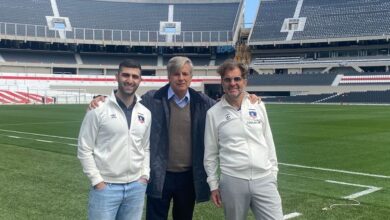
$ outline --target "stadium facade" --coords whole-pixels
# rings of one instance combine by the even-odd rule
[[[18,1],[4,0],[0,4],[0,84],[2,91],[20,92],[46,90],[45,95],[59,96],[55,91],[70,91],[89,94],[106,93],[114,86],[113,79],[118,63],[125,58],[133,58],[139,60],[143,66],[145,79],[140,92],[159,87],[167,82],[165,66],[170,58],[177,55],[187,56],[193,60],[195,66],[193,87],[214,97],[220,96],[219,80],[215,70],[226,58],[235,58],[249,64],[251,71],[249,79],[249,90],[264,96],[273,96],[269,100],[284,100],[280,97],[331,94],[308,102],[322,102],[336,97],[344,97],[350,93],[372,91],[385,91],[390,89],[390,43],[389,0],[350,0],[346,1],[322,0],[264,0],[260,2],[256,18],[251,28],[244,28],[243,22],[244,12],[244,0],[165,0],[66,0],[22,0]],[[0,92],[0,98],[10,104],[9,95]]]

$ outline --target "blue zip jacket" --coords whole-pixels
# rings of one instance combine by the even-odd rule
[[[170,116],[169,101],[167,100],[169,84],[156,91],[150,91],[143,95],[142,98],[141,103],[151,111],[152,119],[150,138],[150,177],[146,195],[157,198],[161,198],[164,184],[169,152],[169,126]],[[207,181],[207,175],[203,166],[204,150],[204,140],[205,120],[208,109],[214,105],[215,101],[207,96],[189,88],[190,98],[191,123],[192,147],[192,163],[193,175],[196,198],[196,202],[201,202],[208,201],[210,196],[210,190]]]

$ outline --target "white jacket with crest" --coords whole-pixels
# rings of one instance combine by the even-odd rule
[[[226,102],[225,96],[207,112],[205,134],[205,147],[204,164],[206,172],[208,176],[207,180],[211,190],[219,189],[218,167],[223,174],[239,178],[248,180],[261,178],[272,173],[276,178],[278,170],[277,160],[273,138],[265,107],[263,102],[254,104],[251,104],[247,93],[243,100],[239,111]]]
[[[128,127],[126,116],[116,100],[114,91],[108,99],[97,108],[88,112],[83,121],[80,130],[78,141],[78,157],[82,165],[84,172],[90,180],[93,186],[103,181],[111,183],[127,183],[137,180],[142,176],[149,178],[150,167],[149,162],[150,158],[149,153],[149,141],[151,121],[151,114],[149,110],[139,102],[142,99],[137,95],[137,102],[134,107],[132,113],[130,130]]]

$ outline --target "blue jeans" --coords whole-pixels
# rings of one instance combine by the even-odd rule
[[[142,216],[146,187],[146,184],[142,183],[138,181],[123,184],[105,183],[107,184],[104,189],[98,190],[92,187],[90,191],[89,198],[89,211],[88,215],[90,220],[140,220]]]

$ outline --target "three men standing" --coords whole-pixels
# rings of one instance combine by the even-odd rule
[[[195,202],[209,201],[210,189],[207,183],[206,166],[209,176],[209,183],[212,190],[212,199],[218,205],[222,204],[219,198],[219,191],[215,188],[217,164],[210,162],[211,158],[217,159],[218,152],[214,152],[218,142],[217,133],[209,133],[212,122],[207,121],[209,129],[205,132],[206,112],[216,103],[211,98],[194,90],[189,87],[192,79],[192,70],[193,66],[191,60],[186,57],[176,56],[169,60],[167,68],[169,84],[156,91],[150,91],[143,95],[141,103],[149,110],[152,117],[150,131],[146,131],[145,137],[151,133],[150,138],[150,177],[147,189],[147,203],[146,220],[167,220],[170,204],[173,199],[172,217],[177,220],[183,220],[192,219]],[[241,76],[233,67],[223,72],[230,72],[222,77],[224,90],[234,100],[238,97],[236,104],[238,106],[242,103],[251,106],[259,100],[255,95],[248,100],[249,95],[243,96],[246,83],[246,74]],[[276,175],[277,169],[275,156],[273,161],[269,161],[264,152],[260,152],[265,165],[259,169],[254,169],[254,177],[265,176],[272,172]],[[221,164],[221,168],[226,165],[231,167],[237,165],[235,159],[238,159],[237,163],[246,163],[240,160],[246,157],[238,157],[233,160],[224,161],[232,164]],[[252,115],[257,123],[261,119],[267,120],[256,114],[262,114],[266,117],[265,110],[256,110]],[[105,101],[103,97],[95,99],[91,106],[97,107],[97,100]],[[234,136],[225,141],[234,145],[236,141]],[[269,149],[264,142],[262,147],[271,154],[276,152]],[[231,126],[230,131],[237,132],[237,127]],[[255,136],[264,130],[253,130]],[[264,108],[263,104],[258,104],[259,108]],[[272,183],[276,184],[276,179],[272,179]],[[230,207],[226,202],[225,209]],[[216,141],[210,145],[210,140]],[[254,136],[252,141],[257,143]],[[230,75],[232,69],[235,74]],[[114,140],[119,137],[108,138]],[[98,170],[94,170],[94,174],[98,173]],[[79,155],[80,161],[84,158]],[[205,140],[207,148],[205,153]],[[268,163],[273,163],[269,168]],[[86,172],[89,177],[91,172]],[[221,192],[224,198],[225,193]],[[233,205],[238,204],[237,200]],[[149,176],[144,176],[146,180]],[[232,219],[242,219],[233,217]],[[227,218],[231,215],[226,214]],[[217,104],[215,108],[221,105]]]
[[[173,199],[172,215],[174,219],[181,220],[192,219],[195,201],[200,202],[208,201],[210,196],[210,191],[206,180],[207,176],[203,166],[204,146],[204,133],[206,113],[209,108],[216,103],[213,99],[190,88],[192,77],[193,64],[188,57],[175,56],[168,61],[167,68],[169,83],[156,91],[150,91],[143,95],[141,103],[151,111],[152,120],[151,124],[150,147],[150,178],[147,190],[147,203],[146,220],[163,220],[167,219],[171,202]],[[91,104],[92,109],[98,107],[98,101],[105,101],[104,97],[97,97]]]

